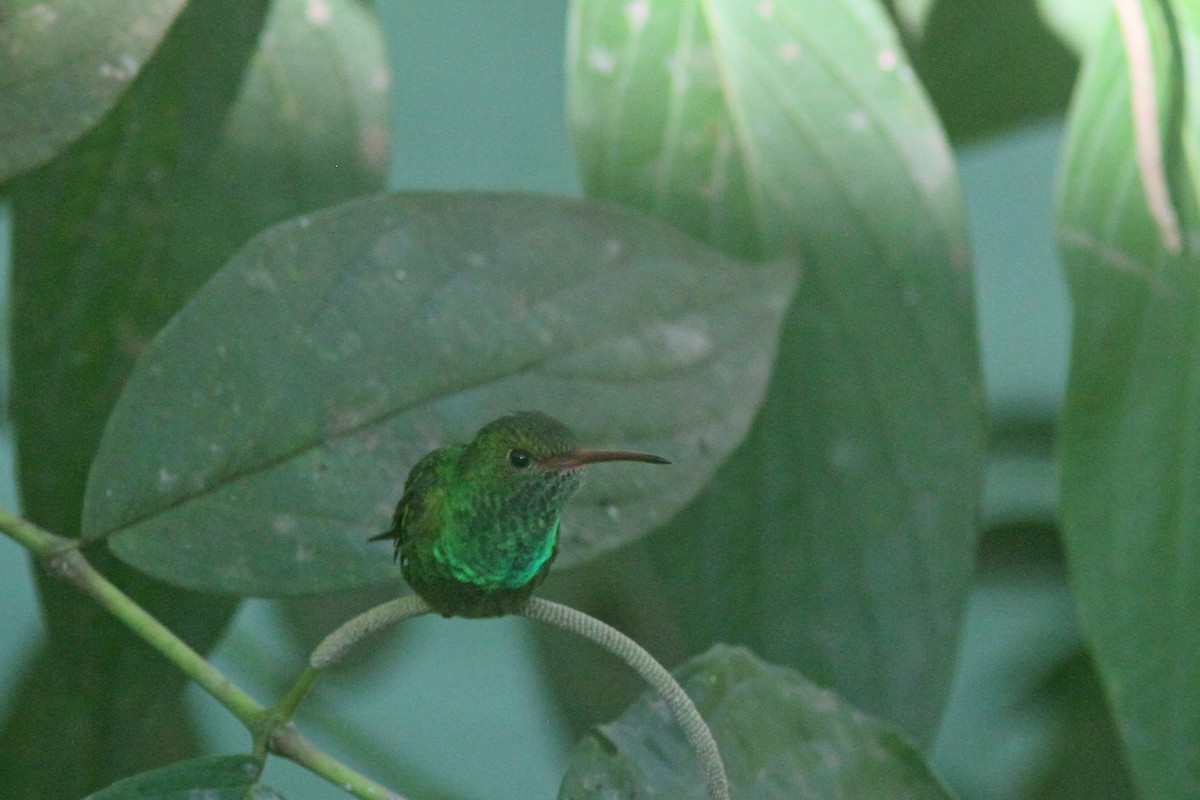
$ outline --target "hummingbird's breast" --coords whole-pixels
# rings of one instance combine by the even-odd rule
[[[462,536],[444,537],[435,545],[435,557],[448,567],[455,579],[485,589],[515,589],[529,584],[555,555],[561,510],[579,482],[576,474],[564,473],[546,477],[542,480],[475,497],[470,506],[458,508],[461,518],[455,527],[462,532]]]

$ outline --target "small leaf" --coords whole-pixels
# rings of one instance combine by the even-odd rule
[[[137,75],[183,7],[186,0],[45,0],[0,5],[0,109],[0,185],[18,173],[47,161],[77,137],[94,126],[115,103]]]
[[[448,441],[468,439],[482,423],[516,408],[540,408],[561,417],[587,442],[661,452],[677,463],[669,469],[612,468],[596,477],[564,519],[561,559],[570,564],[631,539],[664,521],[695,494],[746,431],[765,386],[780,320],[793,288],[793,271],[784,265],[758,268],[735,262],[656,222],[622,210],[558,199],[502,194],[416,194],[367,198],[277,226],[244,248],[153,341],[140,359],[112,416],[91,473],[85,511],[86,538],[107,538],[120,558],[159,577],[190,587],[259,595],[285,595],[364,585],[398,575],[386,546],[366,540],[386,525],[408,470],[423,453]]]
[[[1200,256],[1198,196],[1200,173],[1200,7],[1195,3],[1141,3],[1151,43],[1163,157],[1171,204],[1184,234],[1182,253],[1170,253],[1148,209],[1135,149],[1127,61],[1118,26],[1113,18],[1092,51],[1071,109],[1057,212],[1057,236],[1074,310],[1071,365],[1060,438],[1062,515],[1071,581],[1084,631],[1110,702],[1140,796],[1151,798],[1194,798],[1200,786],[1200,628],[1200,438]]]
[[[905,800],[947,800],[950,796],[925,764],[919,751],[895,727],[864,715],[827,690],[816,687],[794,671],[763,662],[746,649],[718,645],[680,667],[675,674],[710,727],[722,755],[733,798],[793,800],[804,797]],[[576,749],[559,793],[560,800],[573,800],[657,797],[687,800],[705,797],[700,769],[682,731],[657,696],[647,693],[617,720],[584,739]]]
[[[205,800],[280,800],[280,796],[272,790],[257,783],[260,767],[250,756],[210,756],[185,761],[127,778],[89,796],[84,800],[187,800],[201,797]]]

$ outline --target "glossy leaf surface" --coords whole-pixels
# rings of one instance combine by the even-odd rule
[[[1084,631],[1116,718],[1140,795],[1149,798],[1194,797],[1200,784],[1200,676],[1200,631],[1193,622],[1200,617],[1200,430],[1200,247],[1197,242],[1200,160],[1200,9],[1193,3],[1173,3],[1173,21],[1161,15],[1165,4],[1144,3],[1157,81],[1160,131],[1172,206],[1184,235],[1181,252],[1172,253],[1150,215],[1135,153],[1127,61],[1115,20],[1093,49],[1071,112],[1057,215],[1058,239],[1074,310],[1071,366],[1062,426],[1062,512],[1071,578]]]
[[[569,107],[587,192],[650,210],[724,250],[752,256],[800,251],[803,280],[785,327],[767,399],[750,436],[704,494],[665,529],[603,567],[604,608],[622,603],[647,626],[635,636],[677,659],[719,640],[746,642],[768,657],[798,667],[870,711],[896,720],[920,738],[931,734],[946,694],[971,571],[984,430],[963,206],[946,141],[883,10],[872,2],[648,2],[616,4],[583,0],[573,5],[569,66]],[[556,670],[570,686],[585,680]]]
[[[788,266],[752,267],[729,259],[652,220],[619,209],[549,198],[496,194],[418,194],[373,197],[284,223],[255,240],[226,266],[144,352],[110,421],[88,485],[85,536],[108,539],[116,554],[143,570],[188,587],[261,595],[295,594],[374,583],[397,575],[388,544],[366,541],[387,524],[408,470],[424,452],[450,441],[469,439],[481,425],[516,408],[551,410],[590,444],[662,452],[676,463],[671,469],[598,468],[563,522],[560,559],[570,564],[632,539],[666,520],[698,491],[745,433],[765,387],[779,325],[794,285]]]
[[[857,800],[948,800],[949,795],[924,762],[918,749],[892,726],[862,714],[828,691],[814,686],[797,673],[762,661],[745,649],[719,645],[681,666],[675,674],[710,727],[721,753],[733,798],[753,800],[794,800],[798,798],[853,798]],[[616,800],[620,798],[669,797],[678,800],[700,800],[706,796],[698,763],[681,730],[657,695],[645,694],[614,722],[601,726],[577,746],[559,794],[560,800]]]

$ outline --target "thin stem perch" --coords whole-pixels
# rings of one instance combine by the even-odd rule
[[[660,694],[679,723],[701,764],[709,800],[729,800],[729,787],[722,760],[709,728],[686,693],[665,668],[637,643],[611,626],[571,607],[534,597],[530,599],[523,613],[526,617],[552,625],[584,637],[616,655],[632,668]]]

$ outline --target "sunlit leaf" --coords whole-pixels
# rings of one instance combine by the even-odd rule
[[[1047,26],[1079,56],[1083,57],[1100,38],[1105,29],[1108,18],[1112,12],[1112,0],[1037,0],[1038,11]]]
[[[648,209],[726,251],[755,256],[799,251],[804,275],[783,335],[770,389],[753,431],[706,492],[671,524],[619,558],[607,559],[597,581],[609,588],[597,606],[644,622],[637,635],[679,657],[721,640],[747,642],[768,657],[798,667],[866,709],[894,719],[919,738],[931,735],[946,694],[971,573],[984,425],[964,215],[949,148],[884,11],[866,0],[633,2],[578,1],[572,4],[568,102],[585,186],[590,194]],[[568,686],[584,681],[577,671],[554,670]]]
[[[1141,3],[1150,36],[1170,206],[1183,232],[1182,251],[1175,253],[1150,214],[1135,153],[1127,60],[1115,20],[1092,50],[1071,111],[1057,216],[1058,239],[1074,310],[1071,366],[1062,426],[1062,515],[1072,582],[1084,631],[1113,711],[1140,795],[1149,799],[1194,797],[1200,782],[1200,633],[1200,506],[1200,369],[1196,346],[1200,338],[1200,213],[1196,212],[1200,170],[1200,5],[1172,2],[1173,17],[1162,16],[1167,4]]]
[[[564,419],[586,442],[660,452],[676,462],[669,470],[613,466],[595,476],[563,521],[561,559],[570,564],[627,541],[664,522],[699,490],[745,433],[765,386],[780,321],[791,295],[794,272],[783,264],[759,268],[731,260],[653,220],[599,205],[520,195],[418,194],[368,198],[283,224],[251,242],[211,281],[144,352],[115,410],[91,473],[85,516],[86,537],[107,538],[117,555],[142,569],[185,586],[260,595],[295,594],[378,582],[398,574],[387,545],[366,540],[387,524],[409,467],[432,447],[470,437],[480,425],[515,408],[537,408]]]

